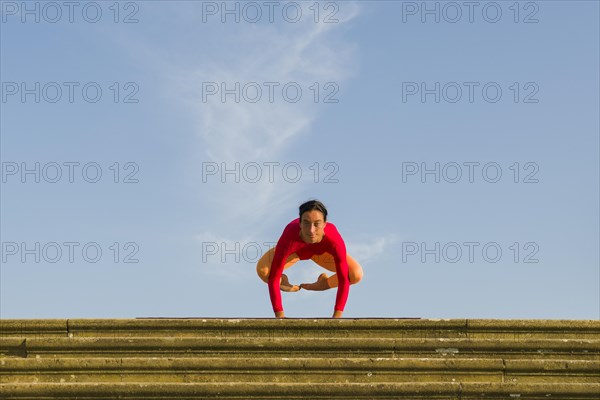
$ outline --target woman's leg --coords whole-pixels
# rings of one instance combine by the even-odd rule
[[[259,260],[257,263],[257,273],[261,279],[267,284],[275,251],[275,246],[266,252]],[[299,286],[290,284],[287,275],[283,274],[281,278],[280,283],[281,290],[288,291],[296,291],[300,289]],[[296,263],[300,259],[296,253],[292,253],[286,260],[286,262],[284,266],[284,270],[290,267]]]
[[[328,288],[338,287],[338,282],[337,273],[329,277],[324,273],[322,273],[316,283],[310,284],[302,284],[301,287],[310,290],[324,290]],[[356,284],[363,278],[363,271],[362,267],[354,258],[347,254],[347,261],[349,269],[349,276],[350,284]],[[310,257],[313,261],[322,267],[332,272],[336,272],[336,268],[335,261],[332,255],[328,253],[323,253],[323,254]],[[323,282],[326,278],[327,285]]]

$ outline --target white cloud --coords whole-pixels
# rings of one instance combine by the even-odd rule
[[[355,47],[343,33],[359,12],[358,2],[338,2],[337,23],[315,23],[312,18],[311,2],[301,2],[305,17],[298,23],[277,22],[273,24],[231,23],[222,24],[216,19],[207,24],[202,24],[201,7],[194,2],[177,2],[177,6],[165,8],[151,3],[144,10],[145,19],[162,22],[144,26],[144,32],[114,37],[142,67],[154,71],[153,90],[161,90],[166,102],[192,122],[197,139],[196,159],[187,163],[190,188],[197,189],[194,197],[199,199],[198,208],[191,213],[204,227],[212,233],[199,233],[194,240],[224,242],[229,245],[254,241],[268,229],[271,236],[274,221],[311,197],[305,193],[311,186],[311,171],[305,170],[301,181],[292,184],[282,179],[281,168],[285,163],[297,161],[297,148],[310,148],[310,143],[302,141],[310,134],[314,122],[322,115],[323,104],[315,103],[310,88],[317,81],[320,86],[320,102],[323,98],[325,82],[333,82],[340,85],[358,71]],[[219,177],[211,177],[210,183],[202,183],[202,162],[226,163],[229,169],[236,164],[274,162],[280,162],[274,183],[267,180],[268,167],[263,168],[263,178],[256,183],[242,182],[235,184],[232,175],[227,175],[227,183],[223,184]],[[255,81],[263,88],[262,101],[255,103],[242,101],[235,103],[230,95],[223,104],[217,94],[202,102],[202,82],[226,82],[229,88]],[[303,91],[301,100],[296,103],[284,101],[280,89],[288,82],[298,83]],[[268,88],[264,82],[278,82],[273,103],[268,102]],[[219,273],[237,274],[235,266],[215,269]],[[170,26],[169,30],[159,29],[160,24]],[[281,231],[277,231],[271,239],[276,241]]]
[[[295,159],[289,152],[293,144],[302,144],[302,137],[309,133],[312,124],[319,115],[319,104],[315,104],[310,86],[317,82],[322,85],[326,82],[341,82],[354,74],[353,46],[336,36],[335,32],[358,14],[356,3],[345,3],[336,17],[341,21],[335,24],[314,23],[309,17],[296,24],[286,23],[271,25],[235,24],[236,33],[220,37],[221,51],[204,58],[198,65],[188,70],[178,69],[177,82],[173,87],[191,87],[186,96],[188,108],[197,116],[197,131],[201,140],[200,157],[205,162],[227,163],[227,168],[233,168],[238,161],[242,168],[249,162],[278,162],[282,165]],[[306,188],[306,182],[289,183],[281,178],[281,169],[277,170],[275,182],[267,180],[268,167],[263,167],[263,178],[254,183],[242,182],[235,184],[233,175],[226,175],[227,183],[223,185],[217,177],[217,183],[200,188],[211,194],[204,197],[213,211],[212,215],[226,224],[228,231],[243,231],[261,225],[260,221],[296,204]],[[250,82],[256,82],[262,91],[261,101],[254,103],[242,100],[237,104],[229,94],[224,104],[216,94],[203,103],[201,89],[204,82],[226,83],[227,88],[233,88],[238,81],[241,87]],[[297,83],[302,90],[302,99],[295,104],[283,99],[281,88],[290,82]],[[273,103],[268,101],[269,88],[264,82],[276,82]]]

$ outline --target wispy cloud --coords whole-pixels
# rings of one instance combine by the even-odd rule
[[[283,180],[281,170],[284,163],[300,161],[299,156],[314,157],[297,149],[310,149],[314,143],[309,142],[314,122],[325,114],[326,106],[322,103],[325,83],[333,82],[343,89],[343,83],[357,73],[356,48],[345,33],[360,11],[358,2],[338,2],[337,23],[315,23],[312,17],[311,2],[300,2],[307,17],[296,23],[281,21],[273,23],[220,23],[218,18],[207,24],[202,24],[201,7],[194,2],[178,2],[176,7],[165,8],[150,4],[145,9],[145,18],[162,21],[172,28],[166,32],[162,29],[154,31],[153,25],[144,25],[146,31],[135,36],[128,35],[120,42],[141,65],[154,71],[154,84],[176,109],[186,113],[186,121],[191,121],[197,138],[196,159],[189,163],[190,187],[198,190],[193,196],[199,199],[196,217],[205,225],[199,227],[195,242],[209,240],[230,243],[253,241],[268,229],[271,236],[274,220],[295,210],[300,202],[310,198],[310,171],[304,171],[302,180],[295,183]],[[202,167],[205,162],[226,163],[228,169],[234,168],[235,164],[280,162],[274,181],[267,179],[268,166],[263,168],[263,177],[257,182],[234,182],[233,175],[227,175],[227,183],[222,183],[218,174],[202,184]],[[203,101],[202,88],[205,82],[225,83],[231,89],[237,81],[242,85],[255,81],[262,89],[262,99],[255,103],[242,100],[237,104],[230,95],[224,104],[217,94]],[[282,99],[282,86],[289,82],[297,83],[303,90],[301,101],[294,103]],[[268,102],[269,90],[264,82],[276,82],[274,102]],[[310,88],[316,81],[320,86],[319,102],[315,103]]]
[[[249,162],[278,162],[282,165],[290,161],[296,161],[292,148],[298,146],[309,147],[302,140],[311,130],[312,124],[319,115],[319,104],[315,103],[309,87],[315,83],[334,82],[339,83],[347,79],[354,73],[353,46],[345,41],[336,32],[358,14],[357,4],[348,2],[344,4],[336,16],[340,22],[335,24],[316,23],[309,17],[295,24],[287,23],[259,25],[255,24],[234,24],[235,33],[221,38],[221,51],[207,56],[204,61],[186,71],[178,70],[179,87],[186,85],[196,89],[195,94],[189,93],[184,97],[197,119],[197,131],[201,141],[201,159],[205,162],[227,163],[227,168],[233,168],[236,162],[243,166]],[[247,182],[234,183],[232,174],[227,176],[227,183],[223,184],[217,176],[214,182],[201,188],[210,193],[204,200],[231,232],[247,230],[247,226],[259,227],[264,219],[296,205],[308,182],[291,183],[281,180],[281,165],[275,182],[269,182],[266,175],[268,168],[264,166],[262,179],[255,183]],[[242,85],[255,81],[262,89],[262,99],[255,103],[242,100],[237,104],[230,94],[224,104],[217,94],[204,102],[199,90],[205,82],[226,83],[227,88],[233,88],[237,81]],[[290,82],[297,83],[303,90],[302,99],[295,104],[282,99],[282,86]],[[276,82],[273,102],[268,101],[269,89],[264,82]]]

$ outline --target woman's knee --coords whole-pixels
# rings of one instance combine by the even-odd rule
[[[269,275],[271,266],[273,249],[271,249],[261,257],[257,263],[256,268],[257,273],[261,279],[265,280]]]
[[[257,274],[262,278],[268,278],[270,270],[269,266],[259,262],[256,267]]]
[[[350,282],[351,284],[355,284],[361,281],[363,276],[363,270],[360,264],[356,263],[353,267],[354,268],[350,268],[349,275]]]

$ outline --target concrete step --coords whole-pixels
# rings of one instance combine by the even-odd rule
[[[138,318],[136,319],[92,319],[0,320],[0,337],[134,337],[155,336],[178,337],[281,337],[298,338],[303,337],[358,338],[370,338],[375,336],[381,338],[458,338],[481,339],[549,339],[553,338],[566,339],[593,339],[600,340],[600,321],[592,320],[538,320],[456,319],[394,319],[380,318],[358,319],[332,319],[328,318],[314,319],[289,318],[283,319],[265,319],[179,318]]]
[[[7,358],[2,360],[2,373],[0,383],[79,382],[239,382],[283,382],[298,380],[303,382],[326,383],[421,382],[471,382],[552,383],[558,380],[565,383],[600,383],[600,361],[561,360],[557,361],[520,359],[514,360],[490,359],[382,358],[283,358],[273,357],[232,359],[215,357],[197,358],[184,357],[78,358],[39,358]]]
[[[9,338],[0,339],[0,351],[4,356],[27,357],[35,356],[54,357],[58,355],[62,357],[121,357],[141,354],[154,357],[165,355],[190,356],[196,357],[209,356],[217,354],[223,357],[240,357],[268,355],[280,357],[306,357],[313,355],[320,357],[346,357],[351,356],[374,357],[482,357],[523,358],[524,354],[533,359],[548,358],[562,359],[574,357],[583,360],[596,360],[600,355],[600,340],[578,339],[540,339],[522,340],[500,339],[424,339],[356,338],[335,338],[321,337],[305,338],[257,337],[253,338],[205,337],[61,337],[34,337],[29,339]]]
[[[567,399],[571,400],[586,399],[597,399],[600,392],[600,384],[574,384],[554,383],[532,384],[476,383],[325,383],[316,385],[311,383],[274,383],[268,384],[243,382],[245,383],[74,383],[8,384],[2,385],[2,399],[53,399],[58,397],[84,399],[113,399],[117,398],[136,399],[206,399],[210,398],[229,399],[390,399],[513,399]]]
[[[0,399],[42,399],[67,398],[90,399],[199,399],[208,398],[237,399],[600,399],[600,321],[361,319],[178,319],[126,319],[0,320]]]

